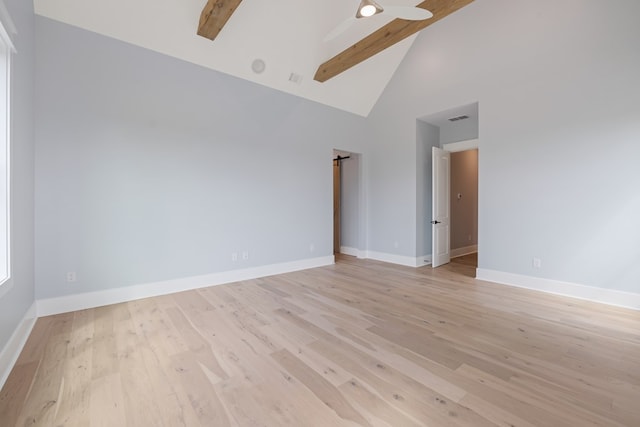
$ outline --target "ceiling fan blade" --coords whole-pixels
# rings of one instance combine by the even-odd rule
[[[323,42],[327,42],[334,39],[346,31],[356,21],[356,17],[350,17],[342,22],[332,30],[324,37]]]
[[[383,14],[386,14],[398,18],[408,20],[423,20],[431,18],[433,15],[431,12],[425,9],[417,7],[405,6],[383,6],[384,8]]]

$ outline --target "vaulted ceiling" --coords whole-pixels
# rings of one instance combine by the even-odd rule
[[[467,5],[474,0],[395,0],[379,3],[383,6],[417,6],[432,11],[433,18],[422,21],[407,21],[395,18],[384,12],[369,18],[353,19],[360,0],[324,0],[320,2],[305,0],[159,0],[33,0],[37,14],[76,26],[308,99],[364,116],[368,115],[415,38],[415,33]],[[328,40],[327,35],[345,22],[344,30]]]

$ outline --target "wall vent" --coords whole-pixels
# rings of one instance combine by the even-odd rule
[[[454,117],[447,119],[452,122],[453,122],[461,120],[467,119],[470,117],[466,115],[462,115],[460,116]]]

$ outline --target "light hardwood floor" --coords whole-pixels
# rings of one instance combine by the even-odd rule
[[[0,426],[22,426],[406,426],[640,426],[640,313],[631,311],[474,280],[474,258],[466,257],[434,270],[429,267],[415,269],[341,256],[337,265],[39,319],[22,354],[0,395]]]

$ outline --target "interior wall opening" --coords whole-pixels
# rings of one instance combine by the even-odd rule
[[[477,102],[423,116],[416,121],[417,147],[417,243],[418,257],[424,257],[425,264],[439,265],[448,263],[451,258],[467,256],[478,252],[478,176],[479,154],[479,105]],[[442,185],[441,180],[434,177],[434,157],[432,152],[434,147],[445,150],[448,157],[448,171],[446,178],[446,184],[448,188],[447,219],[433,218],[436,202],[433,198],[436,193],[433,184]],[[442,238],[442,227],[435,234],[435,227],[441,227],[443,219],[447,224],[446,239]],[[433,264],[434,254],[437,254],[437,263]]]
[[[342,150],[334,149],[333,154],[333,205],[334,225],[333,229],[334,253],[361,257],[364,249],[361,238],[362,222],[361,216],[362,212],[361,177],[362,170],[360,154]]]

